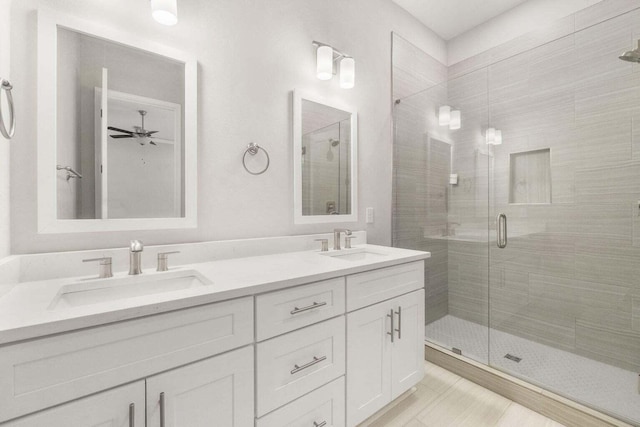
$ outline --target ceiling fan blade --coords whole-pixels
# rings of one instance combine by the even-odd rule
[[[134,138],[134,136],[130,135],[110,135],[111,138],[119,139],[122,138]]]
[[[149,136],[158,132],[160,131],[149,131],[145,133],[147,134],[145,135]]]
[[[133,132],[131,131],[121,129],[113,127],[108,127],[108,130],[116,131],[124,133],[133,134]]]

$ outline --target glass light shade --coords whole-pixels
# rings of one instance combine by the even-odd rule
[[[485,135],[486,143],[487,145],[491,145],[495,143],[496,137],[496,129],[494,128],[488,128],[486,131]]]
[[[500,130],[496,130],[495,133],[494,145],[501,145],[502,143],[502,133]]]
[[[330,80],[333,75],[333,48],[329,46],[319,46],[317,49],[317,78],[321,80]]]
[[[452,110],[450,114],[450,116],[449,129],[454,130],[460,129],[461,127],[461,114],[460,110]]]
[[[440,126],[447,126],[450,124],[451,116],[451,107],[449,106],[443,106],[439,107],[438,117],[438,121]]]
[[[354,59],[349,57],[344,57],[340,62],[340,87],[347,89],[353,88],[355,83],[355,63]]]
[[[178,19],[177,16],[177,0],[150,0],[151,3],[152,15],[155,20],[161,24],[171,26],[176,24]]]

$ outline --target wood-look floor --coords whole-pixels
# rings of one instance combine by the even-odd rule
[[[376,419],[364,423],[359,427],[486,427],[492,426],[507,427],[564,427],[558,423],[459,376],[429,362],[425,362],[425,377],[417,386],[417,391]]]

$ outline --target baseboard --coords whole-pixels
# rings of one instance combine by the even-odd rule
[[[588,407],[509,375],[503,372],[467,358],[458,355],[442,347],[429,343],[425,343],[425,360],[442,367],[532,410],[569,427],[601,427],[605,426],[624,427],[634,427],[632,425],[592,409]]]

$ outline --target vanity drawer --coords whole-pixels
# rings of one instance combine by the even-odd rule
[[[418,261],[347,276],[346,281],[347,311],[351,311],[383,301],[424,287],[424,261]]]
[[[332,382],[257,420],[256,427],[311,427],[315,425],[321,425],[329,427],[345,427],[345,382],[344,377],[340,377]]]
[[[252,297],[238,299],[155,315],[57,335],[0,347],[0,422],[81,397],[176,367],[251,343],[253,339],[253,306]]]
[[[334,279],[261,295],[256,298],[256,316],[257,340],[260,341],[334,317],[345,312],[345,292],[344,277]]]
[[[330,320],[262,342],[257,345],[257,413],[259,417],[321,386],[338,377],[344,375],[345,369],[345,320],[344,315]]]

